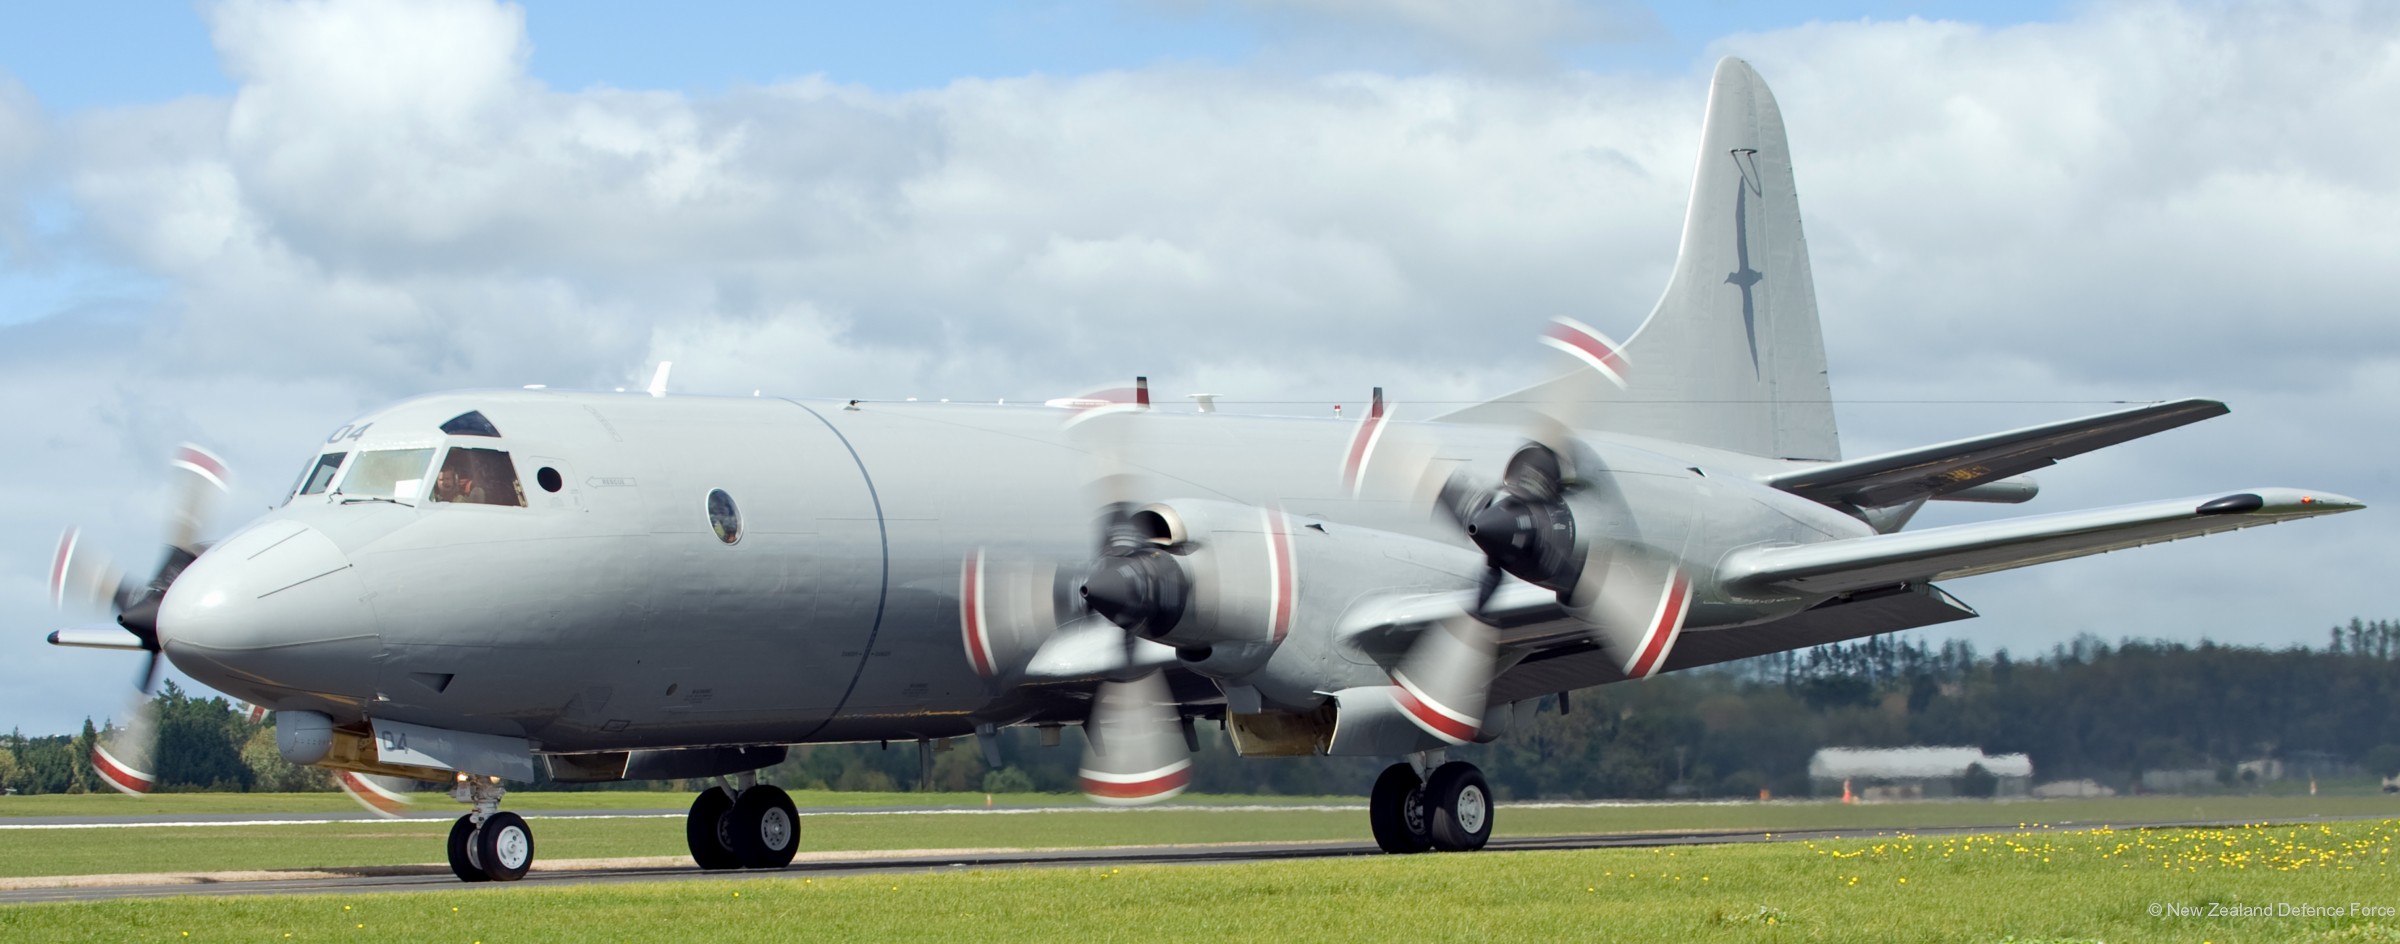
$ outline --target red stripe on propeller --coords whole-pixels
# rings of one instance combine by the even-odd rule
[[[979,676],[989,679],[994,673],[991,657],[986,644],[982,610],[983,558],[980,550],[969,554],[963,567],[961,597],[961,616],[965,647],[972,666]]]
[[[1563,318],[1554,320],[1541,339],[1543,343],[1577,357],[1621,387],[1628,386],[1628,365],[1619,347],[1600,333],[1578,322]]]
[[[70,527],[62,533],[54,558],[54,563],[50,578],[50,589],[54,607],[63,607],[63,596],[68,565],[79,537],[79,529]]]
[[[1670,649],[1673,637],[1677,634],[1688,610],[1689,598],[1689,579],[1678,569],[1672,575],[1659,610],[1645,641],[1641,654],[1629,668],[1627,674],[1633,678],[1646,678],[1656,673]]]
[[[387,790],[352,771],[340,770],[336,775],[343,790],[364,805],[388,816],[397,817],[406,812],[411,803],[406,797]]]
[[[123,792],[139,795],[150,793],[155,780],[153,775],[135,770],[118,762],[103,748],[95,747],[91,760],[95,770],[109,785]]]
[[[1477,726],[1452,717],[1429,702],[1421,699],[1406,684],[1395,677],[1393,695],[1400,707],[1422,726],[1435,735],[1456,744],[1464,744],[1473,741],[1477,734]]]
[[[1181,789],[1188,785],[1191,775],[1190,763],[1184,762],[1158,776],[1132,782],[1118,782],[1096,779],[1088,775],[1079,777],[1080,786],[1087,795],[1117,799],[1142,799],[1157,796]]]
[[[220,488],[224,488],[229,477],[228,468],[223,461],[213,454],[195,445],[186,443],[178,448],[173,464],[184,467],[204,476]]]

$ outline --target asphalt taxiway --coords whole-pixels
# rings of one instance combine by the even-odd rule
[[[781,870],[704,872],[691,866],[644,859],[637,864],[540,868],[518,883],[460,883],[444,865],[311,869],[285,878],[274,872],[242,873],[240,880],[210,879],[206,873],[150,876],[92,876],[58,879],[65,884],[0,890],[0,905],[196,895],[266,895],[430,891],[481,893],[512,887],[555,887],[609,883],[732,880],[953,872],[987,869],[1229,864],[1307,859],[1331,860],[1383,854],[1372,844],[1363,841],[1119,847],[1064,850],[967,850],[866,852],[808,856]],[[1981,826],[1890,829],[1855,828],[1808,830],[1711,830],[1494,838],[1483,855],[1522,851],[1665,847],[1741,843],[1864,839],[1903,833],[1920,836],[1992,833],[2007,827]],[[2223,828],[2256,823],[2178,821],[2114,823],[2113,828]],[[2071,830],[2089,827],[2064,824],[2041,829]],[[591,815],[622,815],[633,811],[611,811]]]

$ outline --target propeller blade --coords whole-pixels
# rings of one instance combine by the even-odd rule
[[[363,774],[348,770],[335,770],[335,779],[341,790],[368,811],[387,818],[400,818],[408,812],[414,802],[408,788],[412,782],[403,778],[372,774]]]
[[[1464,612],[1424,630],[1392,674],[1395,699],[1411,721],[1431,735],[1455,746],[1472,742],[1480,732],[1495,664],[1495,630]]]
[[[146,649],[146,657],[144,669],[137,678],[137,687],[146,705],[150,696],[156,692],[163,667],[163,654],[157,646],[151,646]]]
[[[1085,730],[1087,746],[1078,776],[1083,792],[1094,801],[1110,805],[1136,805],[1159,802],[1181,793],[1190,782],[1192,761],[1183,734],[1179,708],[1161,673],[1152,673],[1130,682],[1106,682],[1099,686]]]
[[[101,782],[128,795],[147,795],[155,785],[156,720],[154,703],[146,690],[138,690],[119,724],[114,724],[104,731],[94,746],[91,762]],[[155,656],[152,667],[144,673],[146,679],[155,674]]]
[[[137,648],[147,653],[128,710],[94,743],[91,762],[101,781],[127,794],[148,794],[156,784],[157,724],[153,699],[164,666],[156,628],[156,613],[168,587],[205,548],[198,539],[216,499],[227,491],[228,471],[222,459],[202,447],[184,443],[169,462],[176,479],[176,496],[167,527],[167,552],[155,576],[146,584],[132,584],[108,557],[82,548],[79,530],[70,527],[62,535],[54,557],[49,585],[54,605],[114,609],[118,625],[135,637],[132,646],[111,645],[90,631],[62,631],[51,634],[51,643],[106,648]]]
[[[167,539],[168,545],[195,557],[200,551],[198,537],[217,499],[228,491],[228,470],[222,459],[200,446],[186,442],[179,447],[169,466],[177,473],[176,502],[171,511]]]
[[[54,557],[49,580],[49,587],[54,607],[64,610],[70,608],[98,612],[120,607],[128,592],[124,586],[125,572],[104,554],[83,545],[78,528],[70,527],[62,532]]]
[[[1663,666],[1680,633],[1692,603],[1690,577],[1678,562],[1648,546],[1594,541],[1580,580],[1562,601],[1572,616],[1591,627],[1594,640],[1630,679],[1646,679],[1656,674]]]
[[[1576,320],[1562,317],[1555,319],[1539,340],[1543,344],[1566,354],[1603,376],[1621,389],[1629,388],[1629,362],[1622,345],[1595,329]]]
[[[962,568],[960,602],[962,645],[972,668],[984,679],[1006,674],[1058,630],[1061,619],[1055,596],[1057,565],[993,556],[980,548],[968,554]]]

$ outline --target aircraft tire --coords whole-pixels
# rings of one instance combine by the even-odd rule
[[[1425,795],[1431,841],[1434,848],[1446,852],[1480,850],[1490,838],[1493,822],[1493,804],[1489,785],[1477,767],[1464,762],[1451,762],[1438,767],[1427,780]]]
[[[476,831],[474,842],[475,858],[482,864],[484,872],[493,881],[515,881],[521,879],[529,870],[534,858],[534,844],[529,825],[520,815],[500,811],[487,817],[481,828]]]
[[[780,869],[789,865],[797,851],[801,829],[796,807],[785,791],[768,784],[757,784],[745,790],[736,798],[726,819],[728,839],[743,867],[753,869]]]
[[[728,870],[742,867],[742,860],[731,846],[728,817],[734,804],[733,798],[725,789],[711,788],[699,792],[687,816],[687,846],[697,866],[703,870]]]
[[[1370,824],[1378,846],[1387,853],[1407,854],[1427,851],[1432,845],[1422,782],[1411,765],[1400,762],[1389,767],[1379,776],[1370,794]]]
[[[455,876],[465,882],[482,882],[490,880],[475,857],[474,844],[477,830],[471,815],[461,815],[450,830],[447,842],[448,862]]]

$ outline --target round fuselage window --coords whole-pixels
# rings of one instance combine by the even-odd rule
[[[731,545],[740,541],[741,527],[738,509],[729,494],[721,489],[714,489],[707,495],[706,508],[712,530],[722,542]]]

